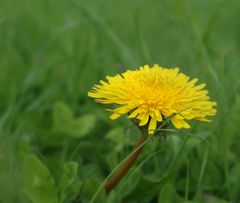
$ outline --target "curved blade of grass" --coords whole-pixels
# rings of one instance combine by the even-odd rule
[[[200,197],[201,189],[201,185],[203,177],[205,171],[208,158],[209,148],[209,144],[208,140],[205,140],[206,146],[206,148],[204,156],[202,161],[200,173],[197,186],[196,198]]]

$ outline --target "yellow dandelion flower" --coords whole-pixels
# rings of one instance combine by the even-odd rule
[[[211,101],[208,95],[208,91],[204,89],[206,85],[205,83],[196,86],[197,79],[191,79],[183,73],[179,72],[179,68],[164,68],[157,65],[151,67],[145,65],[136,70],[129,70],[121,74],[117,74],[116,76],[106,76],[107,83],[101,79],[100,84],[96,85],[88,92],[88,96],[95,98],[97,102],[104,104],[118,104],[117,108],[111,110],[113,113],[110,119],[116,119],[122,115],[128,114],[128,118],[137,119],[139,127],[148,125],[148,133],[153,134],[159,123],[161,123],[167,119],[171,120],[172,124],[177,128],[190,128],[190,125],[185,121],[193,119],[206,122],[210,121],[205,116],[215,115],[216,111],[214,107],[217,103]]]

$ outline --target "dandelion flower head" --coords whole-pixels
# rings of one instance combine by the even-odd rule
[[[117,74],[116,76],[107,76],[105,81],[101,80],[99,84],[96,85],[88,92],[88,96],[95,98],[97,102],[104,104],[117,104],[116,108],[111,110],[112,112],[111,119],[117,119],[122,115],[127,114],[128,118],[138,120],[137,124],[140,126],[148,126],[148,134],[153,134],[158,125],[167,119],[169,119],[176,128],[190,128],[188,121],[193,119],[206,122],[210,121],[205,117],[215,115],[216,111],[213,106],[216,106],[216,102],[212,102],[205,87],[206,83],[196,85],[198,79],[191,79],[186,75],[180,72],[179,73],[179,68],[164,68],[157,65],[150,67],[149,65],[145,65],[136,70],[129,70],[121,74]]]

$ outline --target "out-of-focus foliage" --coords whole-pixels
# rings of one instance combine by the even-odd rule
[[[148,0],[117,1],[103,0],[96,1],[90,0],[49,0],[25,0],[19,1],[1,0],[0,5],[0,177],[0,202],[7,203],[55,203],[90,202],[94,195],[98,203],[136,202],[221,203],[240,202],[240,150],[239,146],[240,138],[240,87],[239,77],[240,73],[240,1],[214,0],[210,1],[204,0]],[[212,98],[218,102],[218,113],[211,124],[194,124],[190,130],[170,131],[165,142],[158,137],[148,140],[143,152],[134,166],[116,188],[107,196],[102,189],[95,195],[104,180],[132,150],[140,132],[123,118],[117,121],[111,121],[103,106],[96,103],[87,96],[87,91],[96,83],[107,75],[115,74],[130,68],[138,67],[143,64],[154,64],[154,62],[166,67],[180,66],[181,70],[192,77],[198,77],[201,82],[206,82]]]

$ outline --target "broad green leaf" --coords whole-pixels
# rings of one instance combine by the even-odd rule
[[[124,201],[134,200],[136,201],[140,201],[144,199],[147,201],[150,198],[156,195],[160,192],[162,188],[169,180],[172,176],[172,174],[170,174],[166,176],[165,177],[158,180],[149,179],[145,177],[141,176],[141,178],[138,183],[138,184],[129,194],[124,197]]]
[[[117,142],[121,142],[123,141],[124,133],[124,128],[122,127],[118,127],[111,129],[105,136],[106,138],[112,140],[114,142],[119,143]]]
[[[129,194],[136,188],[139,183],[140,179],[141,181],[141,176],[138,169],[130,169],[130,171],[128,171],[127,175],[122,179],[118,185],[114,190],[116,190],[113,192],[116,192],[116,196],[120,197],[121,198]]]
[[[177,202],[176,199],[177,199],[177,195],[173,186],[170,182],[169,182],[165,184],[162,189],[159,195],[158,202],[159,203],[170,203]]]
[[[203,202],[206,203],[231,203],[229,201],[225,200],[213,195],[205,195],[204,198]]]
[[[64,126],[62,126],[63,124],[67,125],[72,122],[72,121],[74,117],[74,115],[72,111],[65,103],[61,102],[57,102],[54,106],[53,113],[54,125],[57,129],[58,127],[60,128]]]
[[[201,173],[201,161],[203,160],[199,160],[199,163],[194,163],[190,168],[190,173],[197,182],[199,185],[199,178],[200,174],[202,177],[202,181],[201,188],[208,189],[214,189],[221,188],[223,183],[223,181],[221,171],[217,165],[213,162],[208,161],[206,165],[204,174],[202,176]]]
[[[206,142],[208,142],[203,140],[207,140],[211,134],[209,133],[211,132],[202,132],[200,133],[190,134],[186,147],[185,151],[189,152],[193,149],[199,146],[200,145],[202,145],[205,149],[206,145]]]
[[[83,183],[82,189],[81,190],[80,195],[82,198],[84,203],[89,203],[92,198],[98,189],[102,182],[97,178],[95,177],[88,177]],[[97,203],[105,203],[106,201],[106,197],[105,193],[104,188],[103,188],[96,198],[95,201]]]
[[[77,173],[78,169],[78,163],[74,162],[69,162],[64,165],[64,167],[63,172],[59,183],[58,185],[58,189],[60,196],[61,202],[62,202],[69,196],[73,196],[77,194],[80,188],[81,184],[81,183],[78,179]]]
[[[122,203],[121,199],[121,195],[120,197],[119,195],[114,192],[116,191],[112,191],[112,192],[108,194],[106,201],[106,203]]]
[[[73,121],[69,127],[69,134],[74,137],[80,137],[84,136],[90,132],[94,126],[96,121],[96,117],[94,115],[88,114],[79,117]]]
[[[59,201],[56,188],[54,182],[54,181],[49,171],[45,165],[34,155],[29,155],[29,156],[25,158],[23,166],[23,179],[24,191],[28,198],[34,203],[58,203]]]
[[[111,129],[104,137],[113,142],[114,142],[115,149],[113,150],[116,152],[121,152],[125,146],[126,147],[128,145],[135,146],[136,142],[136,139],[139,139],[139,134],[136,135],[136,136],[131,133],[131,136],[129,135],[127,129],[126,131],[125,127],[118,127]],[[129,128],[131,128],[130,126]]]
[[[54,106],[53,113],[53,131],[59,134],[68,134],[71,124],[74,120],[74,115],[72,111],[66,104],[61,102],[57,102]]]
[[[116,153],[110,153],[106,155],[106,160],[111,169],[115,168],[118,164],[118,154]]]
[[[94,127],[96,120],[96,116],[94,115],[88,114],[80,116],[77,118],[75,118],[73,113],[72,110],[65,104],[60,102],[56,104],[55,103],[53,114],[53,128],[54,132],[59,133],[65,134],[74,137],[79,138],[85,136]]]
[[[233,202],[237,202],[237,201],[240,197],[240,192],[239,194],[240,188],[240,165],[239,163],[235,165],[236,166],[232,168],[229,172],[229,184],[228,186],[230,190],[231,198]],[[239,181],[236,181],[237,180]]]
[[[115,128],[111,130],[107,133],[105,137],[113,142],[114,142],[115,147],[115,151],[118,152],[122,151],[123,148],[126,143],[124,139],[124,128],[122,127],[119,127]]]

